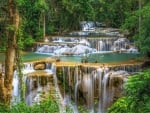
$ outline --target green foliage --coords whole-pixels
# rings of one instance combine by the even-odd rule
[[[134,37],[134,39],[136,42],[136,44],[139,48],[142,54],[143,53],[144,55],[148,55],[146,54],[150,53],[150,33],[149,31],[150,27],[149,22],[150,24],[150,13],[149,15],[150,9],[150,2],[146,1],[143,2],[145,3],[142,3],[143,6],[141,10],[135,10],[131,12],[128,12],[126,20],[124,24],[122,24],[122,26],[124,29],[128,29],[130,32],[130,37]],[[141,21],[139,25],[139,22],[139,18],[141,18]]]
[[[149,27],[150,17],[149,13],[150,7],[149,9],[150,5],[149,0],[142,0],[142,10],[140,11],[138,10],[139,6],[139,0],[84,0],[80,0],[82,1],[74,0],[16,0],[19,10],[21,19],[23,35],[23,40],[25,40],[26,44],[24,45],[28,46],[31,43],[35,41],[39,41],[43,38],[44,30],[43,31],[44,23],[44,19],[45,17],[46,27],[46,35],[49,35],[57,33],[61,34],[62,33],[68,32],[74,30],[78,30],[80,26],[79,25],[80,21],[97,21],[106,23],[107,26],[112,27],[118,27],[122,26],[122,28],[127,29],[130,31],[130,37],[135,37],[136,42],[140,49],[144,54],[146,54],[150,52],[150,47],[148,46],[150,43],[150,36],[149,32],[150,26]],[[141,31],[139,34],[138,27],[138,19],[140,14],[142,18],[141,27]],[[9,27],[9,29],[11,28],[13,27]],[[1,36],[0,39],[2,40]]]
[[[31,46],[35,41],[32,36],[29,35],[29,36],[25,38],[24,42],[26,46]]]
[[[0,113],[57,113],[59,112],[59,108],[57,103],[55,102],[57,101],[55,101],[50,98],[49,99],[44,101],[39,104],[33,105],[34,106],[29,106],[24,103],[19,103],[15,105],[10,108],[6,108],[5,106],[1,105],[0,106]]]
[[[103,0],[97,0],[95,1],[92,2],[93,9],[94,7],[96,21],[101,21],[105,23],[106,23],[107,26],[116,27],[118,28],[119,27],[124,23],[126,17],[126,13],[129,12],[130,12],[130,11],[133,6],[132,5],[132,1],[134,0],[107,0],[109,1]],[[136,4],[136,2],[133,3]]]
[[[41,39],[43,35],[43,32],[40,32],[43,30],[41,30],[43,26],[42,21],[43,23],[43,16],[48,9],[47,3],[43,0],[31,0],[33,1],[29,0],[17,0],[17,2],[20,14],[22,18],[22,22],[20,23],[22,23],[24,34],[23,32],[24,37],[28,38],[30,38],[26,40],[30,42],[31,42],[31,37],[36,40],[37,40],[37,41]]]
[[[94,20],[94,17],[95,13],[91,4],[91,0],[84,0],[80,1],[74,0],[62,0],[58,1],[51,1],[50,4],[49,8],[51,13],[50,14],[50,18],[49,23],[52,27],[53,30],[55,30],[55,32],[59,32],[60,33],[74,30],[78,30],[79,29],[79,25],[80,21],[89,20]],[[54,28],[56,29],[53,29]]]
[[[125,89],[126,92],[125,97],[123,97],[119,99],[118,100],[110,109],[109,107],[108,113],[148,113],[150,110],[150,83],[149,85],[150,79],[150,70],[147,70],[145,71],[130,77],[129,78],[126,84]]]
[[[140,48],[142,53],[145,54],[150,53],[150,45],[149,47],[150,43],[150,32],[149,31],[150,27],[149,22],[150,24],[150,12],[149,14],[150,10],[150,3],[148,4],[142,8],[142,10],[138,12],[141,16],[142,17],[141,24],[141,30],[139,36],[138,38],[137,36],[137,45],[141,45]]]
[[[127,98],[125,97],[123,97],[119,99],[118,98],[117,103],[116,101],[112,107],[108,109],[108,113],[130,113],[126,111],[128,111],[127,104],[128,106]]]

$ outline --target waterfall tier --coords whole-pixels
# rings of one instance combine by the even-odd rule
[[[57,63],[56,65],[57,67],[56,71],[57,73],[56,74],[59,80],[62,81],[63,86],[59,86],[66,90],[65,91],[61,93],[63,94],[65,99],[65,94],[67,94],[71,96],[77,106],[81,104],[85,105],[85,102],[89,110],[92,111],[100,113],[105,113],[108,107],[117,99],[123,95],[124,83],[127,81],[129,74],[141,71],[142,65],[142,63],[133,64],[119,65],[106,65],[102,64],[98,66],[90,65],[90,62],[89,65],[78,64],[74,65],[69,65],[61,63]],[[94,103],[97,102],[97,104]]]
[[[102,52],[111,52],[109,51],[116,52],[121,52],[134,53],[138,53],[138,50],[127,38],[123,37],[62,37],[64,36],[60,37],[61,36],[57,37],[52,37],[50,42],[42,43],[39,42],[37,48],[36,53],[48,53],[54,55],[81,55],[89,53]]]

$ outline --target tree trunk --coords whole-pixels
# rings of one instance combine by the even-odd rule
[[[45,42],[46,38],[45,40],[46,29],[45,31],[46,27],[45,18],[45,12],[43,15],[43,38]]]
[[[12,89],[12,85],[14,66],[14,62],[16,47],[17,46],[16,42],[16,38],[17,32],[19,25],[19,13],[17,9],[17,7],[14,0],[8,0],[8,13],[7,11],[9,20],[8,37],[6,50],[5,61],[5,74],[4,78],[1,74],[0,79],[0,83],[1,81],[0,86],[1,84],[0,88],[1,92],[0,98],[0,102],[4,104],[9,106],[11,101]]]

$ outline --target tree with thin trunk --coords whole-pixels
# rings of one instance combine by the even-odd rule
[[[0,103],[4,103],[2,104],[7,105],[9,106],[11,102],[12,90],[13,89],[12,82],[13,78],[14,62],[15,56],[17,44],[16,43],[17,31],[19,27],[19,13],[17,9],[17,6],[15,0],[7,0],[8,4],[7,12],[6,12],[8,16],[9,21],[7,29],[6,29],[8,33],[7,38],[6,54],[5,57],[6,55],[5,62],[5,70],[4,74],[0,74]]]

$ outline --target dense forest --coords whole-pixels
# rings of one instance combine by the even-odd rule
[[[95,21],[105,23],[107,27],[114,27],[128,30],[129,34],[128,33],[128,38],[132,38],[132,39],[136,40],[137,44],[141,50],[145,54],[149,52],[149,46],[148,48],[149,42],[149,25],[148,27],[149,19],[149,0],[134,0],[136,1],[130,0],[126,1],[122,0],[86,0],[78,1],[74,0],[74,1],[63,0],[59,1],[51,0],[52,1],[44,0],[33,1],[27,0],[26,1],[20,0],[16,0],[14,4],[17,8],[20,19],[19,26],[19,41],[24,40],[22,45],[26,46],[31,44],[32,42],[40,40],[44,37],[48,35],[56,35],[64,33],[75,30],[79,30],[80,26],[79,26],[81,21]],[[1,0],[1,19],[0,23],[1,35],[1,50],[5,50],[5,44],[7,39],[5,38],[7,34],[8,24],[10,20],[8,13],[7,15],[8,6],[8,2]]]
[[[118,28],[125,29],[129,31],[128,37],[136,40],[137,44],[141,51],[146,54],[150,51],[148,46],[150,42],[148,36],[149,38],[149,24],[148,26],[149,20],[149,11],[150,9],[148,0],[127,0],[129,1],[123,0],[111,0],[107,1],[103,0],[88,0],[84,1],[84,0],[80,1],[74,0],[68,1],[70,0],[58,0],[60,1],[52,0],[40,0],[36,1],[32,0],[14,0],[14,5],[16,5],[20,19],[19,26],[19,34],[20,40],[25,46],[29,45],[35,41],[42,40],[44,36],[52,35],[56,35],[69,32],[75,30],[79,30],[81,21],[92,21],[105,23],[107,27],[113,27]],[[8,7],[7,1],[1,0],[1,19],[0,23],[1,33],[1,50],[5,49],[6,38],[7,33],[9,17],[7,13]]]
[[[110,27],[122,29],[122,31],[127,32],[127,39],[134,40],[136,45],[139,49],[142,54],[146,57],[150,56],[150,17],[150,0],[0,0],[0,51],[6,53],[5,70],[6,70],[5,74],[5,80],[2,80],[2,74],[0,74],[0,90],[2,91],[0,94],[0,101],[2,104],[0,112],[4,113],[4,111],[8,113],[12,111],[11,113],[22,113],[20,112],[30,113],[39,111],[41,113],[43,109],[46,110],[45,113],[55,112],[59,111],[55,111],[58,107],[55,102],[51,103],[51,100],[40,105],[33,108],[35,109],[29,108],[24,104],[20,104],[10,108],[11,109],[4,109],[3,105],[10,106],[11,90],[12,84],[13,66],[14,62],[17,62],[18,70],[21,65],[20,50],[27,50],[35,42],[44,40],[47,36],[54,35],[59,35],[68,33],[71,31],[75,31],[80,29],[80,21],[89,21],[100,22],[106,25],[106,27]],[[149,86],[150,78],[150,70],[146,70],[139,74],[130,77],[126,85],[125,90],[125,95],[117,101],[109,109],[108,113],[150,113],[150,84]],[[51,104],[53,109],[47,107]],[[70,112],[68,109],[68,113]]]

